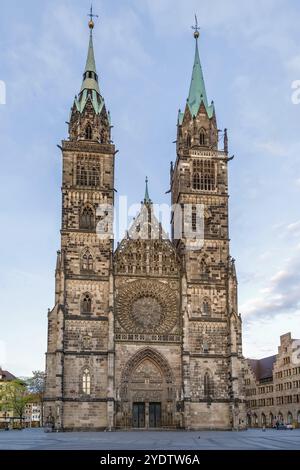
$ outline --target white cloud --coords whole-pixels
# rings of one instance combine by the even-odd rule
[[[288,233],[293,235],[294,236],[300,236],[300,221],[298,221],[293,223],[292,223],[287,226],[287,229]]]
[[[282,315],[276,315],[271,318],[265,318],[253,319],[245,323],[243,329],[244,346],[243,350],[244,356],[258,359],[267,356],[277,354],[277,349],[280,342],[280,336],[288,332],[291,332],[294,339],[300,338],[300,312],[290,314],[286,314],[283,319]]]
[[[280,314],[284,315],[291,312],[296,312],[300,311],[300,255],[297,249],[293,258],[287,261],[285,267],[279,270],[272,276],[267,284],[259,291],[257,296],[245,301],[240,307],[240,309],[245,319],[258,317],[263,318],[273,317]]]

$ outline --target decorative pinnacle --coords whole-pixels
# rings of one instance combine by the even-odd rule
[[[91,3],[90,12],[87,16],[91,17],[90,18],[89,25],[89,27],[91,31],[91,33],[94,27],[94,23],[93,18],[97,18],[100,16],[93,14],[93,7]]]
[[[200,32],[199,34],[200,28],[198,25],[198,22],[196,14],[195,15],[195,26],[190,27],[194,30],[194,37],[196,40],[199,38]]]
[[[144,201],[145,205],[147,202],[148,204],[151,203],[151,200],[149,196],[148,185],[148,178],[146,175],[145,184],[145,194]]]

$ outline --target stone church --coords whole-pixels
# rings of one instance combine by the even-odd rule
[[[55,306],[48,314],[48,339],[46,359],[46,387],[44,407],[44,420],[53,421],[58,430],[84,429],[88,430],[144,428],[191,429],[228,429],[246,426],[242,357],[241,321],[237,305],[237,282],[234,259],[230,257],[228,223],[228,148],[227,131],[218,130],[214,103],[208,103],[198,49],[199,27],[194,27],[195,55],[188,98],[183,112],[179,111],[177,124],[176,159],[171,165],[170,178],[171,203],[183,212],[188,208],[191,230],[195,231],[197,222],[196,207],[203,207],[203,238],[201,246],[191,244],[185,234],[179,237],[175,232],[175,211],[171,211],[171,239],[167,238],[161,225],[155,216],[147,185],[140,213],[122,241],[115,247],[113,237],[98,237],[97,228],[103,217],[97,209],[101,204],[114,205],[114,179],[116,150],[111,138],[111,119],[100,89],[93,48],[93,21],[91,16],[88,52],[81,89],[71,108],[68,137],[60,146],[62,154],[62,209],[61,248],[58,252],[55,276]]]

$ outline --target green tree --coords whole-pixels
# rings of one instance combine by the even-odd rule
[[[33,394],[38,395],[42,398],[44,393],[45,387],[45,372],[41,371],[34,371],[32,372],[33,376],[26,380],[26,385],[29,392]]]
[[[26,387],[23,381],[16,379],[17,380],[10,381],[3,383],[0,389],[0,406],[2,410],[9,411],[13,411],[14,417],[19,418],[22,428],[22,422],[24,417],[24,413],[26,405],[30,400],[30,396],[27,391]]]

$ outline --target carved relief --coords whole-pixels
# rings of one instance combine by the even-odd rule
[[[85,334],[81,339],[81,346],[82,350],[88,350],[92,349],[93,344],[92,343],[92,336],[87,334]]]
[[[120,395],[121,400],[134,399],[135,401],[138,395],[142,401],[155,397],[154,394],[158,398],[164,397],[165,399],[172,398],[174,392],[173,387],[174,378],[169,365],[165,358],[158,352],[149,348],[146,348],[141,350],[132,357],[128,361],[122,375]]]
[[[117,274],[150,274],[154,276],[168,275],[175,276],[179,275],[179,270],[180,264],[174,249],[169,240],[151,240],[129,239],[124,239],[119,246],[115,254],[115,263],[114,267]]]

